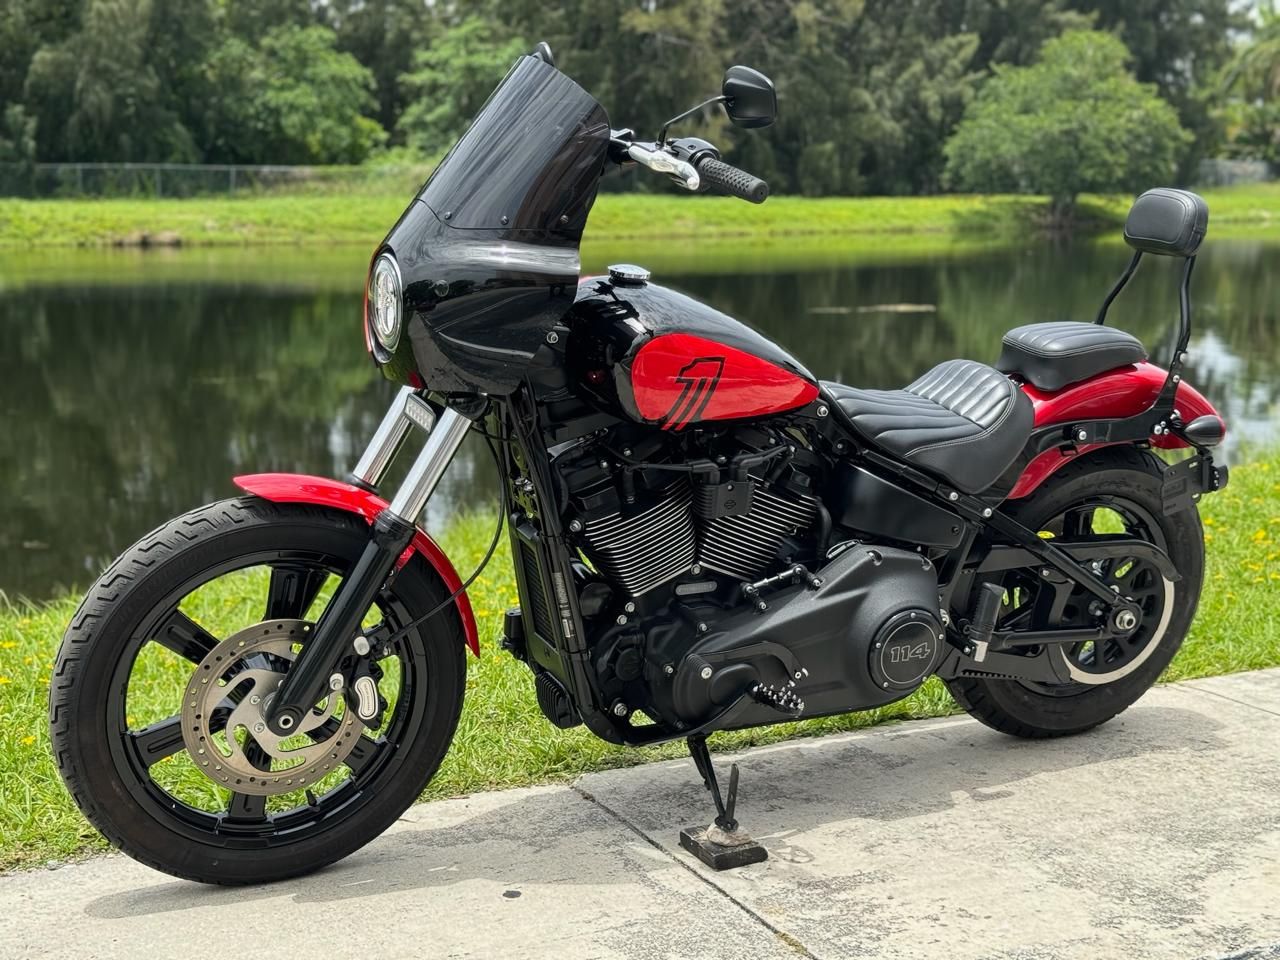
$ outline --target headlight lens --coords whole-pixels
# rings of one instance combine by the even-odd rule
[[[398,265],[392,256],[384,253],[376,259],[369,281],[368,302],[369,321],[373,332],[379,344],[389,352],[394,351],[399,342],[402,328],[403,310],[402,284]]]

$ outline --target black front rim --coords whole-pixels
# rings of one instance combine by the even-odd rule
[[[130,723],[129,683],[145,650],[155,643],[189,663],[192,669],[224,636],[216,636],[181,609],[184,601],[222,577],[263,566],[271,570],[261,619],[303,620],[328,580],[344,577],[351,565],[350,559],[321,551],[275,550],[243,555],[201,571],[170,594],[140,624],[117,668],[107,702],[112,761],[130,792],[144,809],[190,839],[225,846],[258,847],[306,840],[352,815],[377,793],[379,783],[396,775],[400,748],[417,736],[426,713],[427,669],[423,640],[417,629],[408,632],[379,654],[388,678],[379,686],[391,702],[378,732],[366,730],[344,762],[341,774],[324,785],[275,798],[224,791],[208,779],[199,789],[187,781],[181,791],[156,779],[166,761],[186,759],[181,723],[182,685],[174,688],[172,715],[139,728]],[[375,602],[383,623],[393,633],[414,618],[393,587],[382,592]],[[262,748],[250,743],[245,751],[251,762],[271,763]],[[222,809],[214,809],[216,797],[222,800]]]

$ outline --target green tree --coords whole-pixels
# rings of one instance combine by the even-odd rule
[[[415,55],[414,70],[402,79],[411,100],[400,119],[400,129],[409,145],[429,154],[441,153],[457,140],[516,59],[530,49],[530,44],[509,34],[494,22],[470,17],[445,31],[436,43]]]
[[[324,3],[314,3],[310,0],[219,0],[222,21],[230,33],[251,43],[256,43],[270,31],[284,27],[305,27],[321,22],[317,7],[323,9]]]
[[[1117,37],[1096,31],[1071,31],[1045,44],[1038,62],[1028,67],[999,67],[977,96],[946,147],[947,177],[954,186],[972,191],[1040,193],[1049,195],[1055,220],[1069,219],[1080,192],[1138,191],[1173,177],[1180,151],[1190,139],[1172,107],[1157,95],[1153,86],[1137,82],[1128,71],[1129,52]]]
[[[27,73],[34,53],[43,45],[60,43],[78,30],[84,0],[0,0],[0,103],[0,107],[21,102]]]
[[[27,115],[24,107],[17,103],[10,103],[0,115],[0,195],[7,194],[25,195],[30,192],[34,179],[36,152],[35,131],[36,121]]]
[[[62,160],[135,161],[143,160],[186,161],[198,159],[194,140],[165,100],[163,84],[149,60],[152,0],[90,0],[84,12],[81,30],[63,42],[42,47],[32,59],[25,85],[27,106],[37,119],[37,142],[40,155]]]
[[[313,164],[360,163],[385,140],[385,131],[368,114],[375,106],[372,75],[353,56],[336,50],[334,32],[321,26],[286,26],[271,29],[256,48],[238,36],[230,36],[211,56],[208,66],[210,85],[217,95],[208,105],[212,131],[208,152],[211,159],[237,162]]]
[[[159,97],[167,109],[197,141],[197,148],[203,155],[203,142],[207,137],[205,121],[205,105],[213,92],[209,86],[205,65],[220,36],[213,0],[161,0],[153,3],[147,30],[146,65],[157,77]]]
[[[371,71],[375,81],[378,104],[376,117],[385,129],[393,131],[407,103],[407,95],[401,82],[401,77],[412,69],[415,51],[430,46],[437,27],[429,6],[420,0],[334,0],[328,5],[329,19],[336,31],[338,49],[350,54]]]
[[[1116,33],[1132,54],[1132,70],[1139,82],[1155,83],[1161,96],[1176,108],[1182,125],[1194,135],[1180,157],[1181,170],[1190,171],[1199,159],[1215,150],[1222,132],[1214,119],[1217,76],[1232,54],[1231,34],[1248,29],[1249,21],[1244,5],[1230,0],[1067,0],[1067,6],[1094,16],[1097,28]]]
[[[1248,159],[1261,159],[1280,167],[1280,11],[1272,1],[1259,9],[1260,20],[1255,31],[1238,49],[1224,71],[1221,85],[1226,98],[1222,111],[1227,123],[1229,141],[1228,148],[1231,155]]]

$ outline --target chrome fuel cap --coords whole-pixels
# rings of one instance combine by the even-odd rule
[[[633,286],[641,286],[647,283],[651,275],[649,269],[633,264],[615,264],[608,268],[609,277],[615,284]]]

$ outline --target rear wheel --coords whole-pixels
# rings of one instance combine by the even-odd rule
[[[365,623],[370,636],[385,638],[370,655],[367,674],[384,708],[377,730],[362,724],[343,688],[316,705],[292,738],[273,738],[262,722],[262,711],[299,652],[329,595],[358,559],[370,535],[363,519],[338,511],[245,498],[213,504],[170,522],[136,544],[109,568],[82,602],[60,648],[50,700],[51,733],[59,769],[80,810],[111,843],[143,863],[185,879],[228,884],[263,882],[303,874],[346,856],[379,835],[417,798],[447,752],[461,709],[465,677],[463,633],[455,611],[447,610],[392,640],[395,633],[449,597],[437,574],[415,556],[385,585]]]
[[[1094,534],[1121,533],[1156,545],[1167,553],[1182,579],[1171,583],[1150,563],[1136,558],[1116,558],[1098,563],[1094,572],[1142,608],[1141,626],[1131,635],[1122,639],[1049,647],[1048,655],[1061,658],[1072,681],[1061,685],[963,676],[946,682],[951,694],[972,716],[999,731],[1030,739],[1079,733],[1107,721],[1137,701],[1172,660],[1188,632],[1198,604],[1204,569],[1203,532],[1198,512],[1192,508],[1167,517],[1162,510],[1161,481],[1163,466],[1151,453],[1120,446],[1099,451],[1063,468],[1029,498],[1007,504],[1005,512],[1045,538],[1069,540]],[[1089,593],[1044,581],[1035,569],[1008,572],[998,581],[1006,592],[998,629],[1042,629],[1083,626],[1097,621]]]

